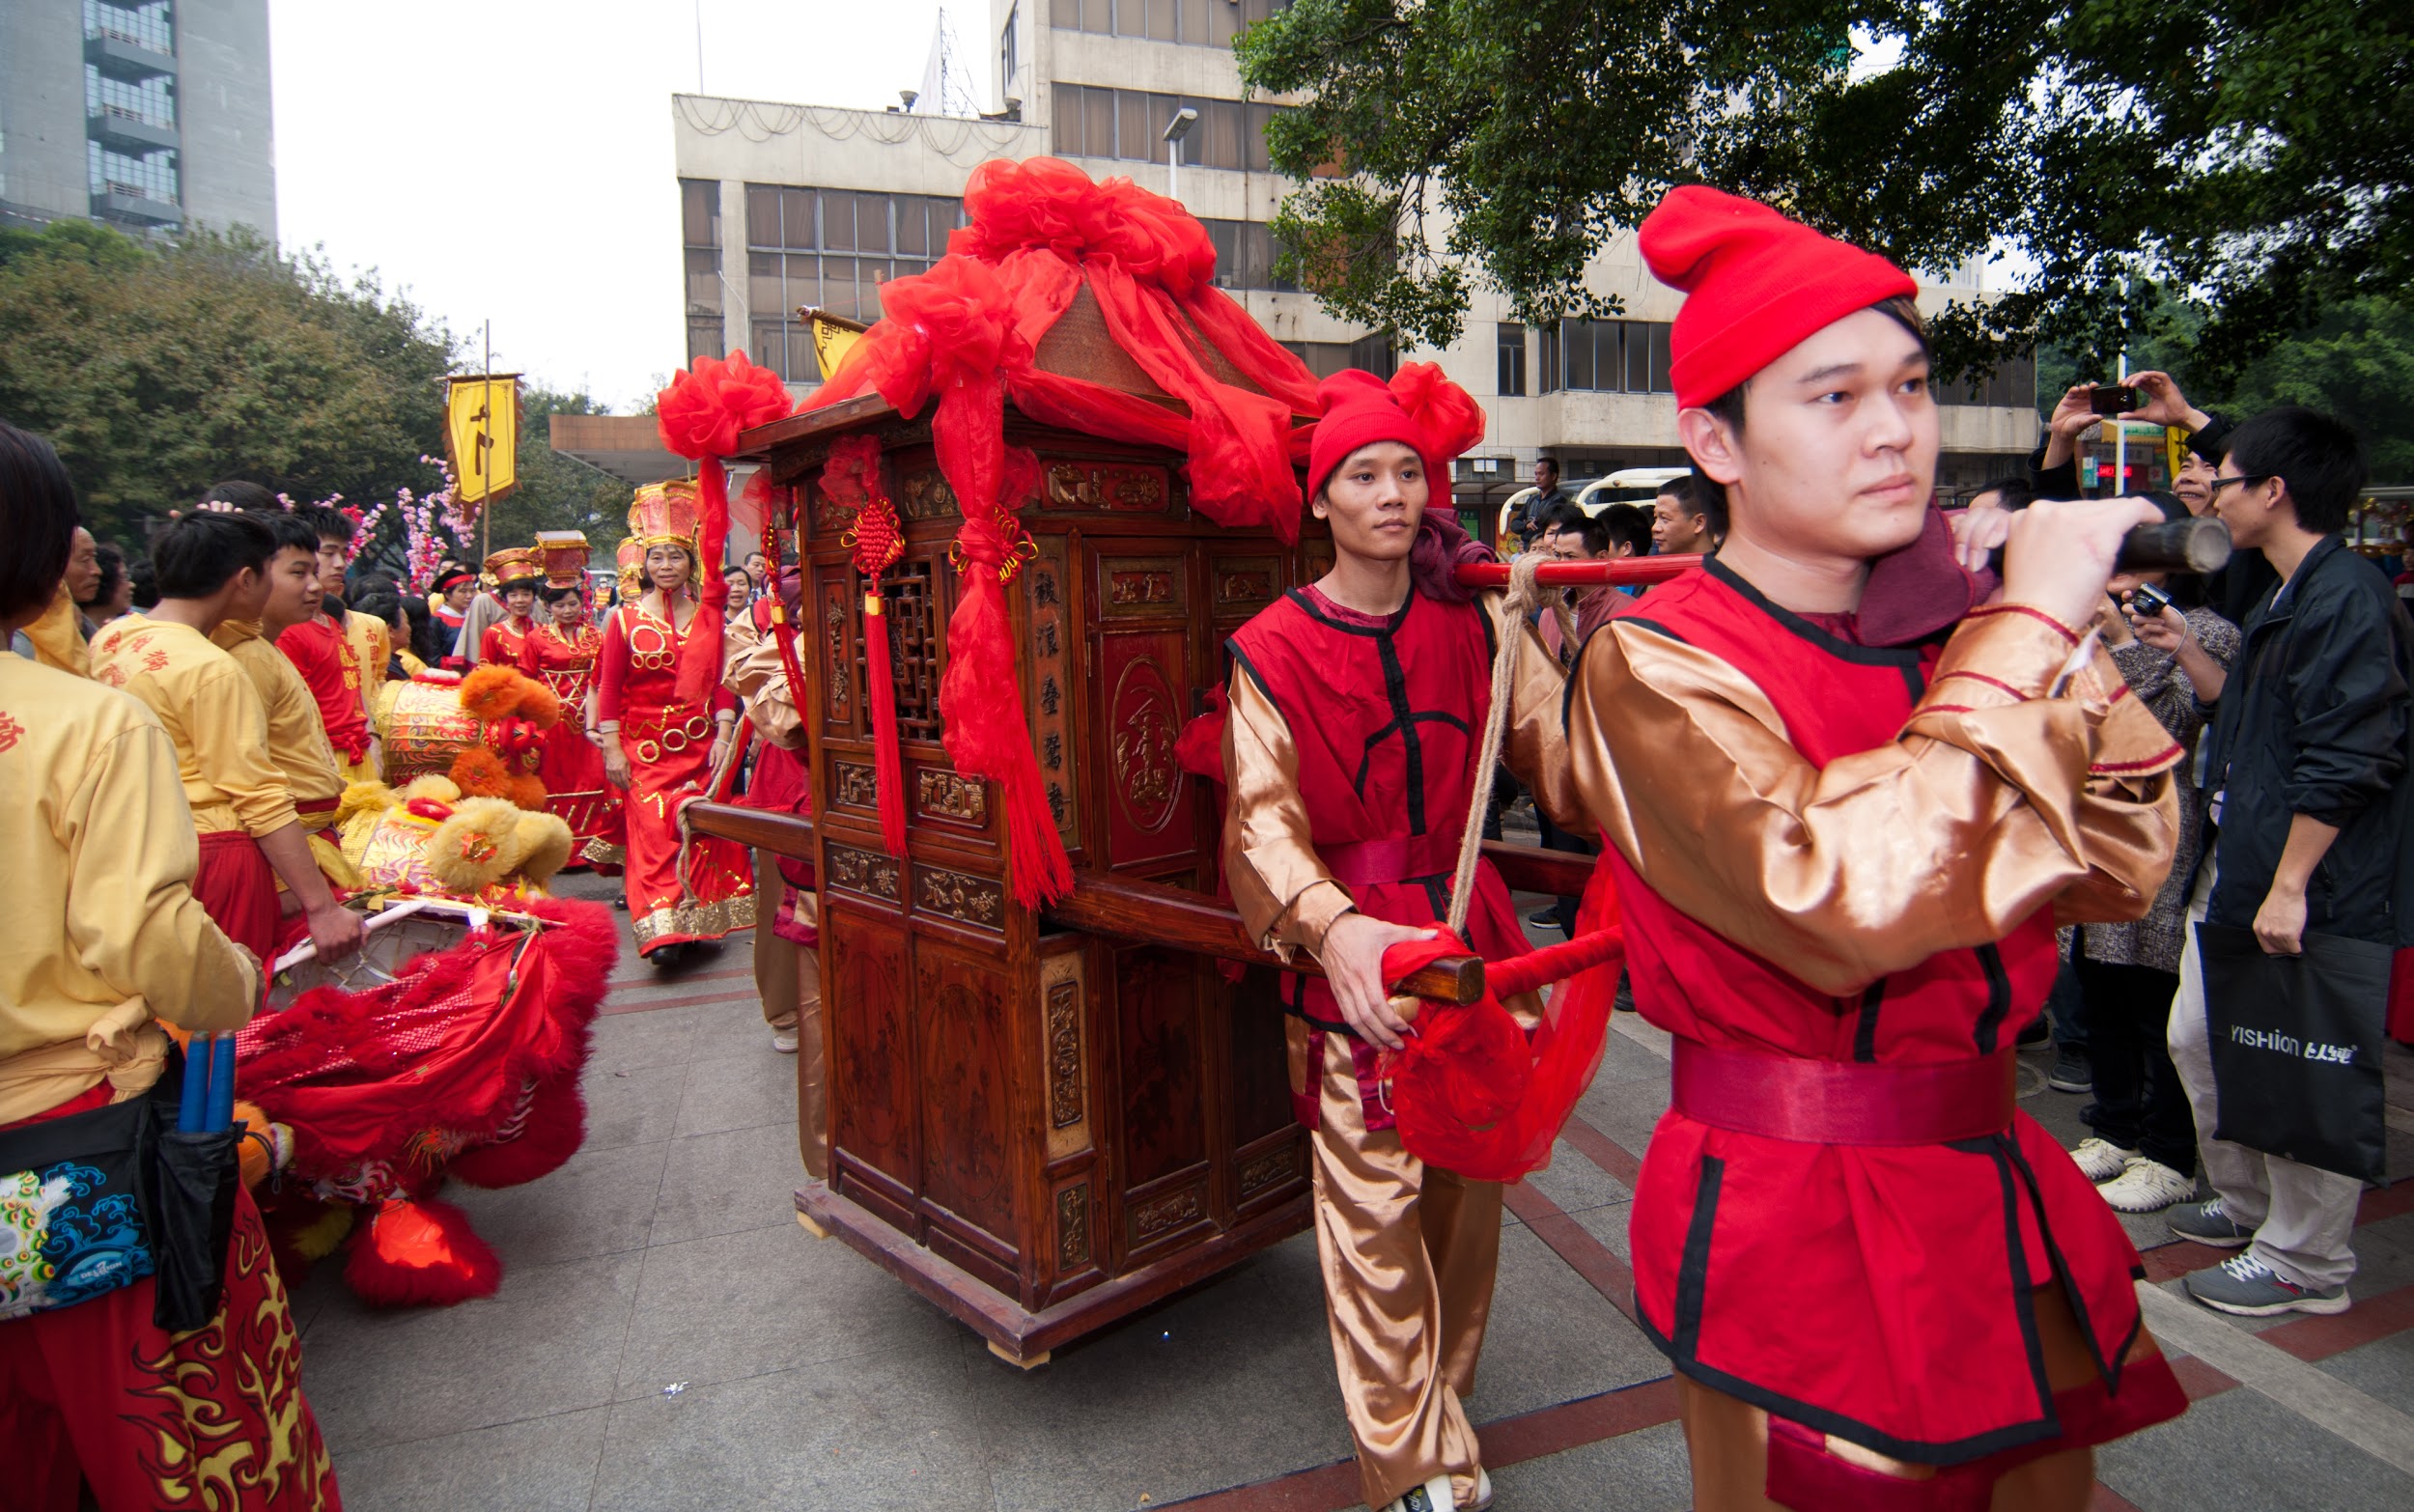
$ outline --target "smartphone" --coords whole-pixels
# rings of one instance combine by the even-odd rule
[[[2170,597],[2152,584],[2142,584],[2130,594],[2130,610],[2133,616],[2140,618],[2158,618],[2172,603]]]
[[[2100,416],[2116,416],[2131,412],[2139,407],[2140,402],[2137,388],[2127,384],[2099,385],[2090,388],[2091,412]]]

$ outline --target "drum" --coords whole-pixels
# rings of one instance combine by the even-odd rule
[[[447,772],[463,747],[481,743],[480,721],[460,707],[458,680],[435,681],[415,679],[395,686],[380,732],[384,743],[383,775],[389,785],[400,788],[420,775]]]

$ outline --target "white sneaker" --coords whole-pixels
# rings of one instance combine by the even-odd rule
[[[2132,1214],[2155,1213],[2189,1199],[2195,1194],[2195,1180],[2163,1163],[2141,1156],[2130,1159],[2119,1175],[2097,1186],[2099,1193],[2115,1211]]]
[[[772,1041],[774,1050],[779,1052],[791,1054],[798,1053],[800,1049],[800,1025],[793,1022],[785,1025],[772,1026]]]
[[[2069,1153],[2082,1173],[2092,1184],[2100,1185],[2114,1180],[2121,1175],[2129,1162],[2139,1158],[2140,1152],[2135,1149],[2123,1149],[2098,1137],[2089,1137]]]
[[[1426,1482],[1408,1491],[1385,1505],[1381,1512],[1452,1512],[1454,1503],[1449,1475],[1446,1473],[1431,1478]]]

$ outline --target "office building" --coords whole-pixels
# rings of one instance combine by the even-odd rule
[[[1460,509],[1471,516],[1505,499],[1543,454],[1558,458],[1570,480],[1683,462],[1667,378],[1669,324],[1681,299],[1643,268],[1631,234],[1603,247],[1587,274],[1594,290],[1622,298],[1626,317],[1528,330],[1501,299],[1478,289],[1461,335],[1446,350],[1393,352],[1383,339],[1331,315],[1275,274],[1268,225],[1288,185],[1269,170],[1264,133],[1284,101],[1251,97],[1242,84],[1229,42],[1236,32],[1288,0],[991,0],[987,42],[958,49],[937,46],[920,89],[885,112],[683,95],[671,100],[684,259],[688,354],[743,348],[801,392],[820,378],[798,309],[803,305],[864,320],[877,319],[880,284],[926,268],[961,218],[960,195],[973,166],[990,157],[1058,154],[1096,176],[1130,175],[1143,186],[1173,193],[1205,224],[1219,253],[1219,280],[1270,333],[1322,374],[1352,365],[1385,371],[1401,357],[1439,361],[1492,417],[1482,447],[1458,464]],[[1962,491],[2014,466],[2035,442],[2034,373],[2029,364],[1947,391],[1940,486]],[[944,49],[979,59],[988,109],[964,111]],[[1935,310],[1980,291],[1951,283],[1923,288],[1922,304]],[[1180,109],[1196,111],[1176,167],[1164,129]]]
[[[267,0],[9,0],[0,7],[0,224],[29,226],[70,217],[92,218],[136,234],[172,232],[188,226],[249,227],[272,240],[276,233]]]

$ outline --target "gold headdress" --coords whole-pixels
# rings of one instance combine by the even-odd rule
[[[488,579],[498,588],[519,585],[531,585],[544,574],[544,567],[536,547],[512,547],[490,554],[484,564]]]
[[[584,585],[586,568],[592,552],[583,532],[575,531],[541,531],[536,534],[535,553],[541,562],[547,587],[554,589]]]
[[[634,536],[623,538],[616,550],[616,561],[620,597],[623,602],[632,602],[642,594],[644,588],[643,574],[643,547]]]

